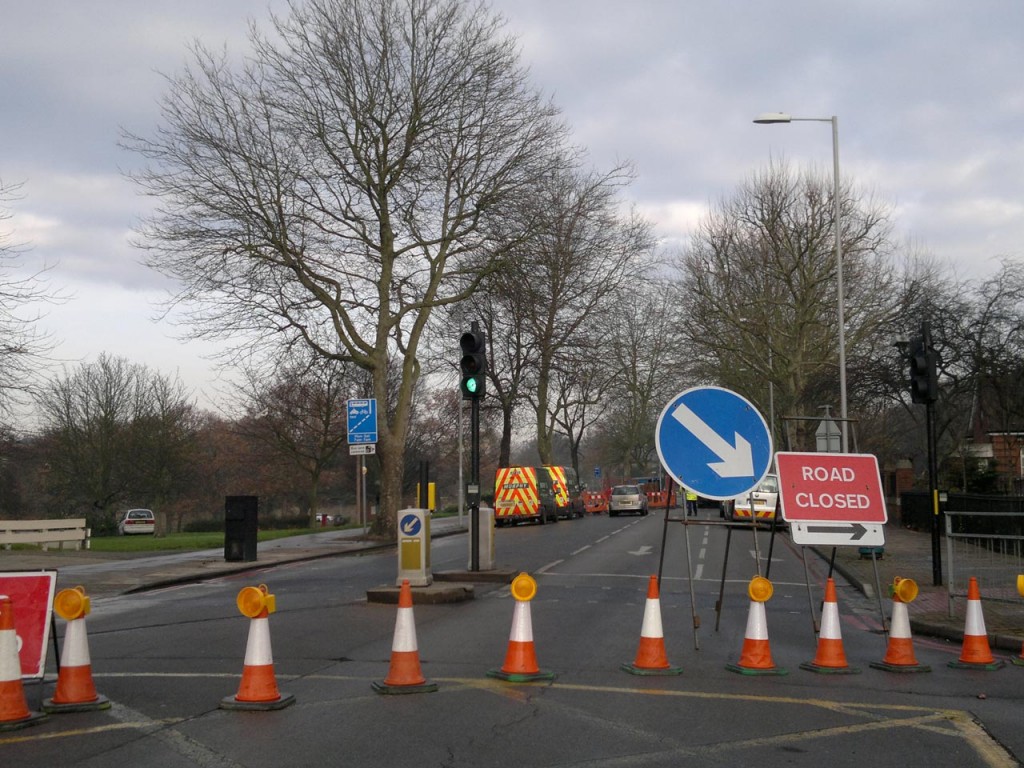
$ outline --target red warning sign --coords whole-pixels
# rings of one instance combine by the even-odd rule
[[[873,523],[886,523],[887,516],[877,459],[873,454],[792,453],[780,452],[776,456],[783,518],[787,521],[831,521]]]
[[[0,594],[10,596],[23,678],[43,678],[52,608],[57,576],[57,571],[16,572],[0,572]]]

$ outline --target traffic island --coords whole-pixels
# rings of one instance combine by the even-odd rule
[[[456,582],[444,583],[435,582],[430,585],[412,588],[413,600],[415,604],[441,604],[461,602],[475,598],[475,592],[473,584]],[[366,591],[366,598],[368,603],[392,604],[398,605],[401,587],[392,585],[383,585]]]

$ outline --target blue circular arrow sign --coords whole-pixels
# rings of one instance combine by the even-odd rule
[[[399,525],[399,529],[402,534],[408,536],[414,536],[418,535],[421,528],[421,521],[418,515],[412,514],[407,514],[401,518]]]
[[[683,487],[709,499],[722,500],[745,494],[757,486],[770,467],[773,450],[770,432],[762,415],[749,401],[732,391],[717,387],[700,387],[685,390],[670,401],[663,410],[657,423],[655,439],[659,458],[666,471]]]

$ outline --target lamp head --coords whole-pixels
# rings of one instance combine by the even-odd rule
[[[776,112],[768,112],[766,113],[762,113],[756,117],[753,121],[756,124],[765,124],[788,123],[792,122],[792,116],[786,113]]]

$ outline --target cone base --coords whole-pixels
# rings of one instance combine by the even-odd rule
[[[931,672],[931,667],[927,665],[917,664],[893,664],[884,661],[880,662],[870,662],[869,667],[891,672],[904,673],[914,673]]]
[[[778,667],[762,668],[757,668],[745,667],[738,664],[729,663],[724,666],[727,670],[741,674],[752,676],[759,676],[774,675],[781,676],[789,674],[787,669]]]
[[[38,724],[48,718],[47,714],[40,712],[30,712],[28,717],[16,720],[0,722],[0,732],[19,729]]]
[[[684,670],[680,667],[672,666],[651,668],[647,667],[640,667],[633,663],[624,663],[620,665],[620,669],[633,675],[646,676],[668,676],[681,674]]]
[[[223,698],[220,703],[219,708],[234,711],[270,711],[282,709],[295,703],[295,699],[294,695],[286,693],[281,693],[279,698],[271,701],[240,701],[234,695]]]
[[[809,671],[821,674],[861,674],[861,669],[847,666],[841,667],[828,667],[817,664],[813,662],[800,663],[800,668]]]
[[[964,669],[970,669],[992,671],[998,670],[1005,666],[1005,662],[1001,660],[995,660],[992,662],[965,662],[957,660],[948,662],[947,666],[951,668]]]
[[[491,669],[486,674],[487,677],[498,679],[508,682],[513,682],[517,683],[522,682],[549,681],[555,679],[555,673],[547,671],[541,670],[531,673],[512,673],[506,672],[500,669]]]
[[[372,682],[371,686],[376,693],[393,695],[394,694],[408,694],[430,692],[434,692],[438,690],[438,685],[435,683],[425,682],[421,684],[399,685],[388,684],[385,680],[385,682]]]
[[[1018,666],[1024,666],[1024,657],[1014,657],[1010,660],[1012,664]]]
[[[111,702],[104,695],[98,695],[96,699],[92,701],[80,702],[55,702],[52,698],[43,700],[42,707],[43,712],[51,714],[58,713],[63,713],[82,712],[104,710],[111,708]]]

